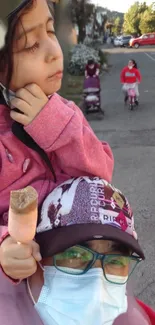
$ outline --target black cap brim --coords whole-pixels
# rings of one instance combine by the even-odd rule
[[[50,257],[68,248],[86,241],[97,239],[101,239],[114,241],[125,245],[129,247],[135,253],[143,259],[145,259],[144,254],[137,240],[127,233],[118,228],[109,225],[93,224],[75,224],[77,225],[72,225],[51,230],[36,234],[36,240],[40,247],[42,258]]]

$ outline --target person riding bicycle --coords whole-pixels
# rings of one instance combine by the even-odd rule
[[[128,95],[127,92],[129,88],[130,87],[135,89],[136,97],[135,104],[138,105],[139,90],[138,89],[138,83],[140,83],[142,78],[141,79],[141,74],[137,67],[137,64],[135,60],[129,60],[128,65],[129,66],[124,67],[121,73],[120,80],[121,78],[121,82],[123,85],[123,91],[125,96],[124,101],[126,103],[128,99]]]

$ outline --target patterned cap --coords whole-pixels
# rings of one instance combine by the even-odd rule
[[[98,239],[110,240],[119,242],[128,246],[137,254],[144,259],[144,254],[137,240],[137,234],[134,227],[134,217],[131,208],[127,199],[120,191],[106,181],[97,177],[82,177],[71,179],[60,185],[45,199],[42,207],[41,216],[37,229],[36,239],[39,244],[41,249],[41,253],[43,257],[48,257],[53,255],[72,246],[89,240]]]

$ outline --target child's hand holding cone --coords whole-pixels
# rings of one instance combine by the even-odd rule
[[[40,250],[38,244],[33,240],[35,235],[36,229],[37,220],[38,202],[38,196],[36,191],[31,187],[24,188],[26,189],[11,192],[10,202],[8,230],[10,235],[2,242],[0,250],[0,257],[1,265],[5,273],[10,277],[16,280],[20,280],[28,277],[35,273],[37,268],[37,264],[41,259]]]

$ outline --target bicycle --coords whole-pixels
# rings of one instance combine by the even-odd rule
[[[129,88],[127,91],[129,104],[130,110],[133,110],[136,103],[135,104],[136,99],[136,95],[135,88]]]

